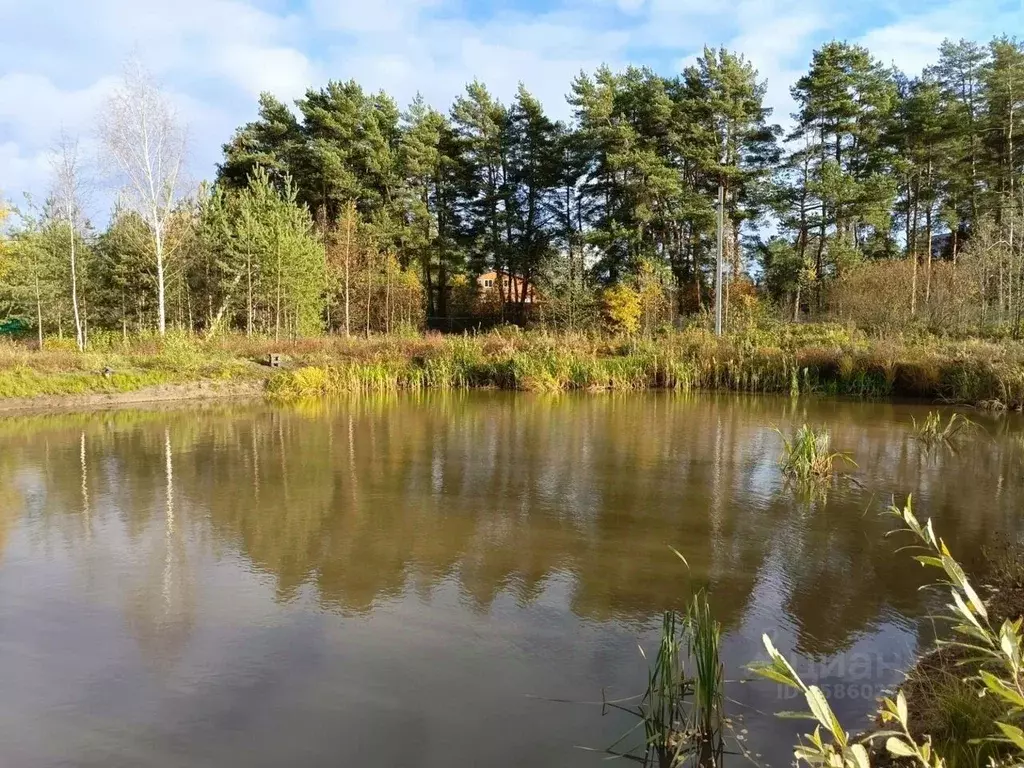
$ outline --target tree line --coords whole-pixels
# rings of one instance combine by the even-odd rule
[[[82,216],[75,147],[63,141],[52,194],[37,211],[20,211],[0,256],[0,314],[16,314],[85,343],[89,327],[129,331],[170,326],[206,331],[229,327],[255,333],[374,332],[421,326],[427,320],[488,314],[499,319],[538,321],[576,328],[597,322],[602,307],[625,329],[669,323],[705,310],[713,300],[717,205],[721,188],[727,307],[758,292],[791,318],[837,314],[870,319],[888,311],[908,322],[1021,325],[1024,306],[1024,250],[1022,242],[1024,152],[1017,146],[1024,112],[1024,46],[1004,36],[984,45],[968,41],[942,43],[934,64],[913,78],[885,65],[860,46],[832,40],[813,53],[808,71],[790,88],[796,108],[789,131],[778,127],[765,103],[766,85],[742,54],[709,48],[677,77],[637,67],[580,74],[569,87],[570,120],[553,120],[524,86],[506,105],[475,80],[445,113],[417,98],[403,111],[386,92],[369,92],[352,80],[309,89],[292,107],[264,93],[256,119],[240,127],[225,145],[215,181],[183,196],[178,180],[184,147],[171,110],[152,82],[133,71],[104,111],[101,134],[107,160],[126,188],[102,234],[94,232]],[[482,297],[475,278],[491,269],[519,279],[494,281],[493,296]],[[544,301],[528,308],[535,287]]]

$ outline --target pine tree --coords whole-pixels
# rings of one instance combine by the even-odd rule
[[[680,178],[669,156],[674,112],[666,82],[648,69],[629,68],[620,76],[603,66],[593,77],[582,75],[574,82],[569,101],[574,108],[580,136],[579,143],[588,160],[580,191],[587,199],[586,207],[591,216],[585,238],[600,254],[595,268],[605,282],[613,283],[638,268],[642,259],[655,257],[663,251],[674,203],[680,195]]]
[[[298,203],[296,190],[289,177],[285,177],[283,189],[279,190],[260,167],[250,178],[249,186],[238,197],[238,244],[250,256],[247,273],[256,277],[256,301],[263,307],[263,328],[279,339],[282,333],[305,334],[319,329],[322,321],[325,282],[323,248],[315,233],[312,219],[307,208]]]
[[[155,306],[153,301],[155,281],[151,266],[152,257],[148,224],[132,210],[117,206],[111,215],[111,222],[106,231],[98,237],[96,275],[93,293],[99,319],[105,327],[119,329],[125,337],[130,332],[155,327]]]
[[[888,174],[892,159],[885,140],[897,101],[897,92],[893,76],[862,47],[832,41],[813,53],[810,70],[793,86],[792,93],[798,107],[797,126],[789,138],[799,144],[792,165],[806,165],[805,188],[801,193],[815,210],[815,231],[802,232],[799,237],[808,242],[813,236],[817,305],[822,307],[822,287],[826,277],[839,275],[847,265],[864,255],[884,255],[888,248],[891,225],[891,202],[896,192]],[[811,224],[809,215],[803,225]]]
[[[897,150],[892,166],[903,180],[900,208],[904,217],[906,251],[913,264],[910,298],[910,315],[916,314],[919,294],[919,263],[925,261],[925,302],[930,301],[931,291],[933,240],[945,197],[949,192],[949,181],[957,150],[953,135],[948,131],[949,117],[945,109],[942,87],[929,72],[924,77],[903,83],[900,103],[891,133]]]
[[[439,112],[427,106],[418,96],[405,116],[401,140],[401,154],[405,193],[409,212],[405,236],[413,260],[419,263],[426,292],[428,317],[447,317],[450,280],[464,268],[463,230],[460,200],[467,175],[464,171],[460,143],[449,120]]]
[[[224,160],[218,167],[217,185],[239,189],[246,188],[250,177],[258,167],[263,168],[275,183],[281,184],[286,176],[299,177],[306,171],[303,154],[305,141],[302,128],[289,108],[269,93],[262,93],[259,98],[258,119],[239,128],[231,139],[223,148]]]
[[[742,57],[724,49],[716,50],[705,48],[703,56],[684,73],[686,106],[685,113],[698,122],[700,127],[688,133],[685,153],[698,165],[700,177],[710,185],[705,194],[711,194],[710,186],[722,184],[727,222],[725,237],[725,262],[731,266],[733,280],[738,279],[744,268],[741,244],[743,224],[760,218],[768,202],[770,172],[779,158],[776,129],[766,123],[772,111],[763,104],[766,85],[758,80],[756,70]]]
[[[631,137],[631,133],[623,124],[616,112],[617,77],[606,67],[602,67],[591,77],[583,73],[574,81],[568,101],[573,108],[577,134],[577,146],[586,161],[578,192],[586,201],[583,205],[588,213],[587,220],[581,223],[580,229],[585,243],[596,250],[598,258],[594,267],[608,282],[614,282],[628,260],[624,239],[620,238],[622,198],[620,177],[626,175],[617,171],[618,155]]]
[[[995,197],[990,206],[1001,212],[1014,203],[1015,194],[1020,185],[1019,178],[1024,170],[1024,154],[1020,148],[1021,131],[1024,126],[1024,46],[1018,41],[1004,37],[993,40],[990,45],[991,63],[985,74],[987,110],[985,117],[988,141],[986,146],[990,181],[989,188]]]
[[[6,260],[4,265],[5,279],[0,294],[9,314],[25,319],[36,325],[38,343],[42,345],[45,334],[54,332],[63,337],[65,330],[73,332],[75,328],[71,303],[71,276],[67,255],[70,249],[69,239],[72,235],[59,208],[50,200],[39,210],[29,205],[28,210],[18,211],[8,242],[4,246]],[[79,237],[77,245],[83,278],[90,258],[84,239]]]
[[[364,139],[365,130],[364,121],[367,110],[366,97],[361,87],[353,81],[345,82],[332,81],[320,90],[309,89],[304,98],[296,102],[303,117],[304,150],[303,169],[299,184],[302,188],[305,201],[311,210],[325,209],[328,219],[336,218],[342,207],[349,201],[355,201],[363,216],[369,216],[377,203],[366,194],[369,185],[361,173],[366,169]]]
[[[575,306],[582,293],[586,277],[586,255],[584,239],[585,228],[592,215],[588,198],[583,192],[582,185],[589,161],[586,151],[577,133],[564,123],[555,123],[553,130],[552,163],[556,176],[551,193],[545,201],[548,208],[552,242],[564,255],[564,263],[560,269],[555,268],[561,278],[550,281],[555,285],[560,284],[567,301],[566,312],[566,323],[571,328],[575,327]]]
[[[518,304],[520,316],[532,288],[540,277],[553,253],[554,231],[551,210],[551,198],[562,176],[557,127],[544,113],[541,104],[520,84],[510,115],[509,131],[511,138],[508,162],[506,212],[509,222],[509,268],[520,280],[512,283],[513,295],[508,298]]]
[[[238,295],[243,288],[250,264],[238,238],[238,192],[220,185],[200,190],[195,236],[196,256],[191,260],[188,281],[192,292],[199,297],[205,314],[204,325],[209,333],[215,333],[230,315],[231,308],[238,305]]]
[[[1001,37],[990,43],[991,65],[986,72],[986,137],[985,147],[988,182],[988,207],[994,214],[996,226],[1004,225],[1007,241],[1006,258],[998,263],[998,294],[1000,311],[1011,321],[1016,334],[1021,321],[1021,293],[1024,289],[1024,265],[1014,258],[1021,236],[1017,226],[1018,212],[1024,209],[1021,192],[1021,176],[1024,171],[1024,153],[1020,148],[1021,130],[1024,126],[1024,47],[1015,39]]]
[[[951,257],[955,260],[963,239],[977,224],[980,214],[980,197],[982,193],[982,150],[983,140],[982,121],[986,98],[985,80],[989,62],[988,51],[982,46],[964,39],[957,43],[947,40],[940,45],[938,63],[925,73],[936,81],[942,93],[946,135],[951,144],[951,164],[945,175],[947,180],[947,206],[944,217],[952,230]]]
[[[456,100],[451,110],[451,122],[458,140],[460,181],[459,204],[465,229],[470,271],[476,275],[490,268],[503,273],[509,271],[511,230],[509,172],[511,144],[509,111],[493,97],[482,83],[475,81],[467,86],[466,93]],[[498,280],[502,306],[511,298],[505,294],[504,281]]]

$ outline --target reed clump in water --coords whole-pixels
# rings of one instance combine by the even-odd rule
[[[686,706],[693,693],[693,682],[686,675],[683,649],[684,645],[679,631],[679,617],[673,610],[664,614],[658,651],[648,673],[647,687],[636,711],[644,730],[644,743],[643,764],[663,768],[677,765],[689,748],[692,736],[688,729]]]
[[[658,651],[649,670],[647,687],[636,710],[627,710],[637,716],[644,732],[642,754],[631,754],[645,766],[668,768],[689,764],[707,766],[719,764],[723,752],[724,690],[720,645],[721,627],[712,617],[706,596],[699,592],[684,615],[671,611],[664,614]],[[608,749],[615,755],[614,749],[621,740]]]
[[[958,438],[968,431],[978,428],[976,423],[959,413],[953,413],[947,422],[943,423],[941,413],[937,411],[930,411],[920,423],[912,416],[913,433],[916,438],[927,445],[931,446],[941,444],[952,446]]]
[[[724,694],[724,667],[721,657],[721,624],[713,617],[706,593],[701,590],[690,603],[686,622],[687,630],[688,654],[693,664],[694,674],[692,719],[695,742],[693,752],[698,765],[705,766],[719,763],[723,752],[723,726],[725,721]]]
[[[643,729],[644,739],[641,747],[625,754],[614,750],[630,736],[632,729],[606,750],[611,755],[630,758],[647,767],[672,768],[685,765],[704,766],[720,766],[724,752],[724,668],[721,657],[721,626],[713,616],[706,593],[702,589],[692,599],[684,615],[671,610],[664,614],[657,653],[648,671],[647,686],[635,710],[615,703],[610,705],[635,715]],[[685,565],[686,558],[676,552]]]
[[[804,485],[814,485],[828,482],[833,476],[835,462],[842,461],[857,466],[848,453],[831,451],[831,436],[826,428],[815,429],[804,423],[791,438],[785,437],[780,430],[776,430],[784,440],[780,463],[784,475]]]

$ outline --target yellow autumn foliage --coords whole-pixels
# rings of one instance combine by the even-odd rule
[[[619,283],[605,289],[602,295],[602,313],[608,330],[615,333],[632,334],[638,330],[642,311],[641,295],[636,290],[626,285]]]

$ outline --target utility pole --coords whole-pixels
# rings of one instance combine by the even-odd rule
[[[723,241],[724,219],[724,187],[720,179],[718,189],[717,232],[716,265],[715,270],[715,335],[722,336],[723,312]]]

